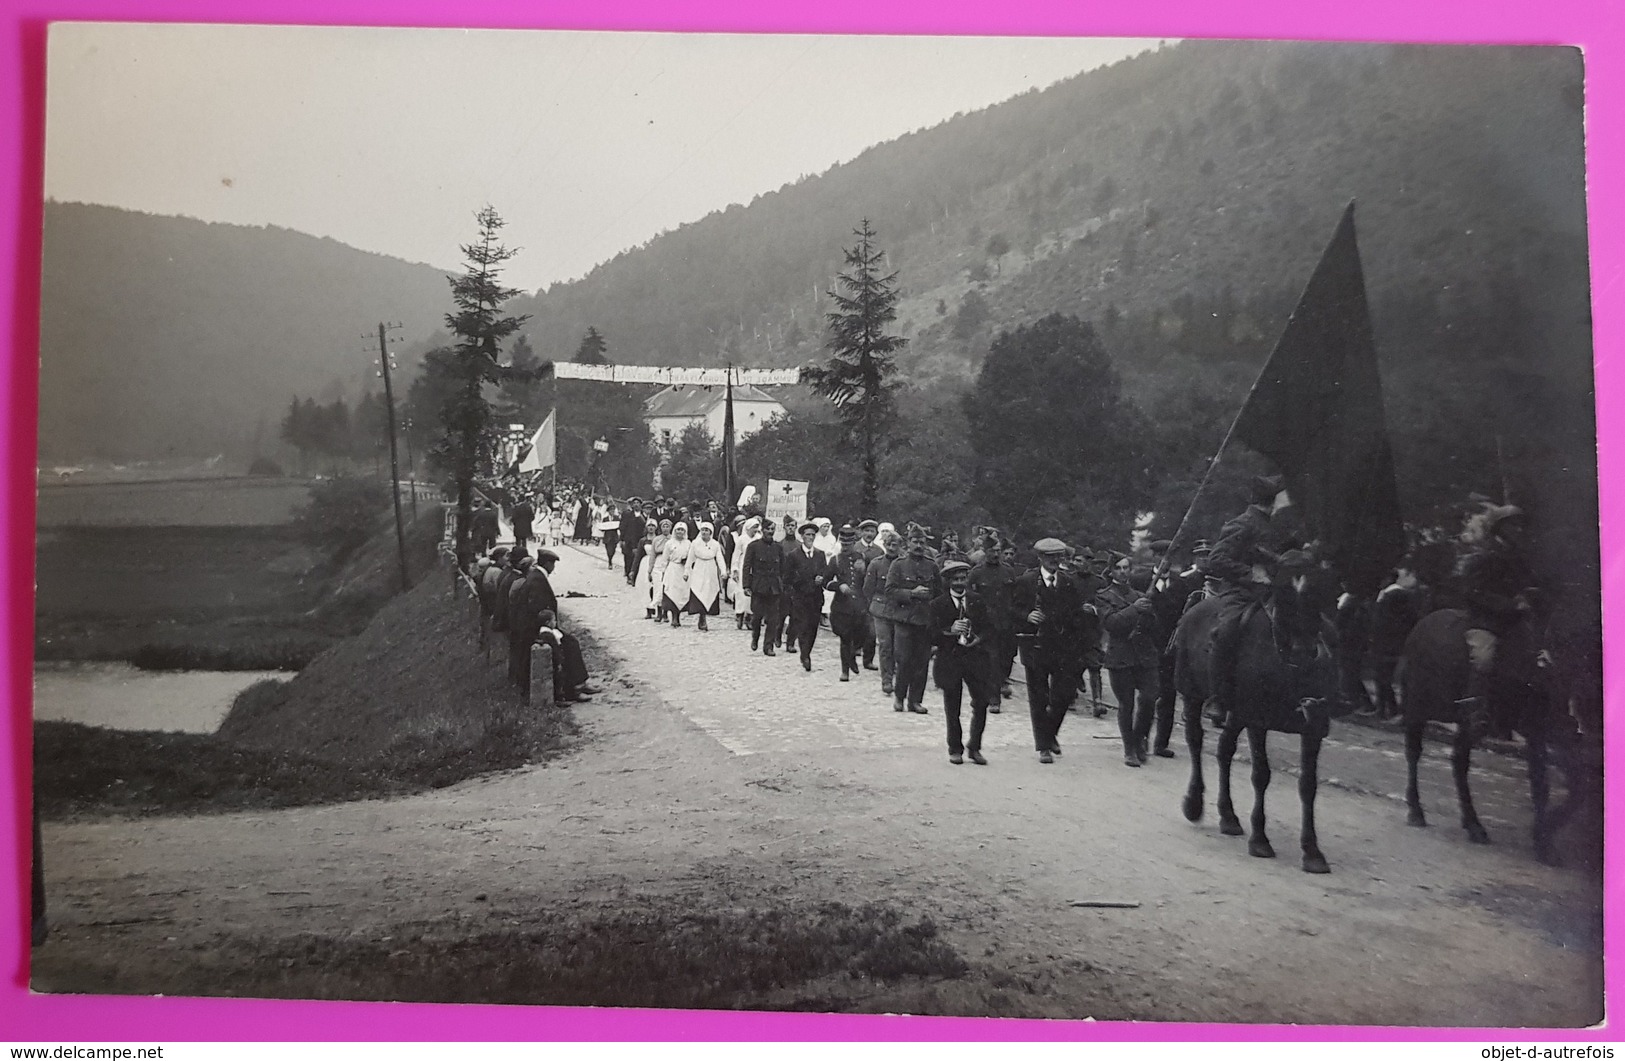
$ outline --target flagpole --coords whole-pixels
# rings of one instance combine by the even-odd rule
[[[556,442],[558,430],[558,424],[557,415],[559,406],[558,399],[558,374],[556,370],[552,375],[552,409],[551,414],[554,419],[554,435],[555,439],[552,468],[552,488],[550,502],[556,500],[557,492],[558,447]]]

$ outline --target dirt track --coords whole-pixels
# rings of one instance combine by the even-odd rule
[[[1322,789],[1319,835],[1334,874],[1311,877],[1298,869],[1296,783],[1278,769],[1270,800],[1275,861],[1248,858],[1244,840],[1221,837],[1210,813],[1196,826],[1179,817],[1185,758],[1125,770],[1114,742],[1115,723],[1073,715],[1061,733],[1066,753],[1053,767],[1035,762],[1024,707],[1012,704],[989,724],[987,768],[946,762],[940,703],[925,717],[893,714],[871,674],[842,685],[823,643],[818,671],[805,675],[792,657],[759,658],[725,618],[704,634],[647,623],[623,581],[568,549],[555,585],[591,595],[564,602],[568,622],[586,627],[621,662],[606,694],[576,711],[588,738],[566,759],[406,799],[262,813],[122,822],[46,824],[45,844],[54,938],[35,955],[36,988],[67,990],[206,990],[231,955],[314,934],[382,939],[413,925],[471,934],[522,924],[536,911],[586,911],[646,900],[704,910],[879,902],[930,916],[974,970],[960,981],[820,984],[783,1003],[869,1011],[1136,1019],[1450,1025],[1582,1025],[1601,1017],[1600,887],[1593,873],[1539,866],[1514,835],[1487,849],[1466,844],[1442,787],[1429,785],[1434,829],[1408,829],[1392,800],[1359,784]],[[1328,749],[1323,775],[1367,769],[1359,755]],[[1138,901],[1138,909],[1075,909],[1070,900]]]

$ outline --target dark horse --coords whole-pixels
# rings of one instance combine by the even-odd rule
[[[1325,732],[1324,723],[1309,723],[1310,716],[1323,720],[1336,692],[1336,664],[1327,646],[1327,633],[1318,615],[1298,606],[1289,589],[1273,610],[1255,604],[1242,619],[1234,707],[1220,733],[1218,747],[1220,829],[1226,835],[1244,835],[1230,796],[1230,769],[1241,731],[1247,731],[1251,756],[1254,796],[1248,854],[1269,859],[1275,855],[1265,831],[1265,792],[1272,776],[1265,743],[1270,730],[1301,735],[1300,797],[1302,808],[1302,867],[1308,873],[1328,873],[1331,869],[1319,848],[1313,811],[1318,785],[1318,759]],[[1203,706],[1214,688],[1210,671],[1214,631],[1220,615],[1221,601],[1211,597],[1192,606],[1181,619],[1174,635],[1176,687],[1181,697],[1192,772],[1182,808],[1188,821],[1200,821],[1205,806],[1202,770]]]
[[[1552,715],[1561,705],[1554,702],[1525,630],[1519,629],[1500,638],[1487,718],[1475,721],[1463,718],[1457,702],[1466,695],[1469,666],[1467,612],[1443,608],[1426,615],[1409,634],[1404,647],[1402,689],[1408,775],[1406,797],[1410,826],[1428,825],[1418,794],[1418,766],[1428,721],[1455,723],[1452,763],[1463,827],[1474,844],[1491,842],[1475,811],[1468,782],[1471,752],[1485,724],[1521,734],[1526,739],[1528,776],[1535,813],[1532,837],[1537,858],[1550,865],[1558,861],[1553,842],[1555,834],[1572,815],[1576,802],[1584,798],[1590,778],[1572,759],[1564,764],[1569,780],[1569,796],[1557,810],[1549,809],[1548,753],[1553,749],[1572,750],[1573,744],[1551,739],[1560,736]]]

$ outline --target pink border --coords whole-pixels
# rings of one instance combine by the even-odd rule
[[[1295,0],[1165,0],[1155,5],[1080,5],[1062,0],[1016,4],[947,3],[942,0],[826,0],[781,6],[753,0],[620,0],[543,7],[518,1],[396,0],[388,6],[353,0],[0,0],[6,11],[1,64],[0,159],[9,159],[0,196],[0,240],[16,251],[0,260],[10,297],[0,309],[12,356],[4,381],[6,487],[3,499],[7,547],[4,569],[9,755],[0,759],[0,789],[12,795],[0,820],[7,910],[26,910],[29,849],[29,729],[35,446],[45,27],[51,20],[134,20],[841,33],[1158,36],[1579,44],[1587,57],[1589,196],[1599,409],[1620,410],[1625,396],[1625,283],[1625,148],[1620,113],[1625,101],[1625,5],[1613,0],[1368,0],[1359,4],[1318,4]],[[0,951],[8,965],[0,996],[0,1039],[204,1041],[216,1040],[845,1039],[983,1040],[988,1039],[1201,1040],[1221,1039],[1502,1040],[1505,1033],[1464,1029],[1331,1029],[762,1014],[96,997],[35,997],[28,994],[25,917],[0,918]],[[1616,485],[1625,455],[1625,428],[1599,420],[1604,540],[1604,601],[1610,634],[1625,588],[1625,490]],[[1616,1000],[1625,981],[1619,963],[1620,817],[1609,819],[1607,996]],[[1605,685],[1610,712],[1622,692],[1625,646],[1614,636],[1607,647]],[[1608,805],[1625,807],[1625,775],[1615,769],[1607,775]],[[1608,761],[1621,763],[1625,734],[1616,724],[1607,734]],[[1596,1033],[1540,1033],[1541,1040],[1619,1038],[1618,1030]]]

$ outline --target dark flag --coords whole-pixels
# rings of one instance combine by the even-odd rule
[[[1354,206],[1351,202],[1233,427],[1232,436],[1273,461],[1283,473],[1289,493],[1307,529],[1354,594],[1372,596],[1404,555],[1405,545],[1391,450],[1385,424],[1381,385],[1354,225]]]

